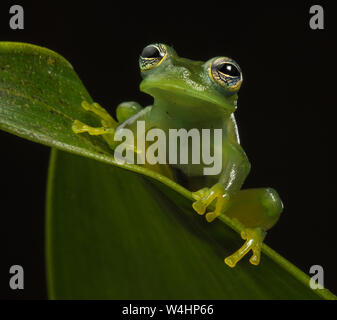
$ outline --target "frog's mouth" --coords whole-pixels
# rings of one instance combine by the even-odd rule
[[[202,116],[212,112],[214,116],[225,115],[229,115],[235,111],[236,107],[236,101],[237,97],[224,98],[221,94],[217,95],[212,92],[208,92],[205,90],[198,90],[188,86],[166,81],[148,81],[146,79],[141,82],[140,87],[141,91],[150,95],[155,99],[155,104],[158,99],[161,103],[164,102],[169,103],[173,108],[176,107],[187,109],[189,112],[198,113]]]

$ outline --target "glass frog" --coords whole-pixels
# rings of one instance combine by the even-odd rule
[[[197,214],[204,215],[210,223],[222,213],[244,225],[241,237],[246,240],[241,248],[224,260],[231,268],[250,251],[252,251],[250,262],[255,265],[259,265],[262,245],[267,230],[276,223],[283,209],[283,205],[277,192],[271,188],[259,188],[240,190],[250,170],[250,163],[240,144],[239,136],[234,114],[237,107],[238,92],[243,80],[241,69],[235,61],[227,57],[216,57],[204,62],[181,58],[172,47],[159,43],[146,46],[139,57],[139,65],[143,80],[140,85],[140,90],[154,97],[153,105],[142,108],[137,102],[123,102],[116,109],[117,122],[106,110],[96,103],[90,104],[86,102],[81,103],[83,108],[96,114],[101,120],[102,126],[94,128],[75,119],[72,129],[77,134],[86,132],[92,135],[101,135],[112,148],[116,147],[115,137],[124,127],[137,134],[137,121],[144,121],[146,131],[152,128],[159,128],[166,133],[171,129],[211,129],[222,129],[221,144],[211,138],[210,143],[216,153],[221,153],[222,169],[217,175],[203,175],[204,163],[196,164],[164,164],[150,167],[173,179],[192,191],[195,201],[192,205]],[[212,203],[214,210],[208,210]],[[193,152],[188,145],[188,153]]]

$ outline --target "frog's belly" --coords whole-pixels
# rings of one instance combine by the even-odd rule
[[[179,171],[187,177],[194,177],[203,176],[203,170],[204,166],[201,164],[169,164],[170,167],[177,171]]]
[[[198,152],[193,152],[191,143],[186,149],[177,148],[179,150],[173,150],[173,156],[170,153],[169,142],[167,142],[165,147],[166,149],[166,165],[157,165],[157,170],[159,169],[163,175],[165,169],[166,171],[165,175],[167,176],[167,170],[169,167],[172,174],[170,178],[192,191],[194,191],[206,187],[210,187],[218,182],[220,174],[222,170],[224,155],[222,154],[223,150],[222,145],[216,147],[212,144],[206,153],[201,146]],[[218,168],[218,171],[214,169],[212,174],[208,173],[210,168]],[[170,161],[173,158],[175,162]],[[149,144],[145,147],[148,148]]]
[[[218,182],[219,175],[205,175],[204,170],[205,166],[200,164],[201,165],[171,165],[173,178],[175,181],[191,191],[196,191],[205,187],[210,187]]]
[[[197,165],[159,164],[151,165],[147,162],[144,166],[149,169],[165,176],[183,186],[191,191],[196,191],[205,187],[210,187],[217,183],[220,175],[204,175],[204,165]]]
[[[210,146],[207,148],[201,145],[195,150],[190,142],[186,145],[181,145],[177,142],[174,148],[170,148],[169,134],[166,134],[166,140],[157,139],[156,142],[149,141],[145,141],[145,151],[143,155],[146,167],[170,178],[192,191],[211,186],[218,182],[219,177],[222,170],[224,155],[222,154],[223,150],[222,144],[214,145],[214,141],[210,140]],[[204,169],[215,167],[213,166],[220,167],[219,171],[215,174],[208,174]],[[159,156],[159,150],[165,150],[165,154],[164,158]],[[165,161],[157,162],[159,158]],[[153,143],[156,144],[156,148],[153,148]],[[150,147],[152,148],[151,152],[148,152]],[[154,154],[153,150],[158,150]],[[176,159],[172,162],[170,159]],[[173,155],[169,153],[173,151]]]

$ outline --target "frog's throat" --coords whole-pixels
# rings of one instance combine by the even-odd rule
[[[237,96],[225,99],[225,98],[214,96],[203,91],[194,90],[190,88],[182,87],[178,85],[169,83],[148,83],[143,81],[140,86],[141,91],[150,95],[154,98],[154,106],[161,106],[161,108],[167,107],[167,112],[179,117],[179,116],[183,116],[187,113],[192,117],[196,119],[208,121],[214,119],[228,118],[236,109],[236,102]]]

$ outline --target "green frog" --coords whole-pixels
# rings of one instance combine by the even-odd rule
[[[95,113],[101,120],[102,127],[92,127],[77,120],[74,121],[72,129],[76,134],[85,133],[92,135],[102,135],[111,148],[116,149],[118,142],[115,138],[125,129],[130,129],[137,137],[137,124],[142,122],[146,132],[154,128],[161,129],[168,137],[171,129],[199,130],[199,132],[221,130],[221,139],[215,139],[215,135],[210,135],[209,146],[221,160],[221,169],[213,174],[205,174],[206,163],[177,162],[154,165],[152,160],[143,163],[181,184],[190,190],[195,200],[192,206],[199,215],[205,215],[206,221],[211,222],[222,214],[238,221],[244,226],[241,236],[245,241],[242,247],[223,261],[232,268],[251,250],[252,254],[249,261],[254,265],[258,265],[260,261],[262,243],[268,230],[276,223],[283,209],[283,205],[277,192],[271,188],[259,188],[240,190],[251,168],[250,163],[240,143],[237,125],[233,114],[237,107],[238,93],[243,80],[242,72],[239,66],[233,59],[223,56],[213,58],[205,62],[192,60],[180,57],[173,48],[165,44],[156,43],[145,46],[139,58],[139,67],[143,79],[140,85],[140,90],[154,97],[153,105],[142,108],[137,102],[123,102],[116,109],[117,122],[100,104],[83,102],[81,107]],[[192,146],[187,144],[188,153],[193,154]],[[170,141],[167,141],[165,148],[169,149]],[[136,148],[132,149],[136,154],[141,152]]]

